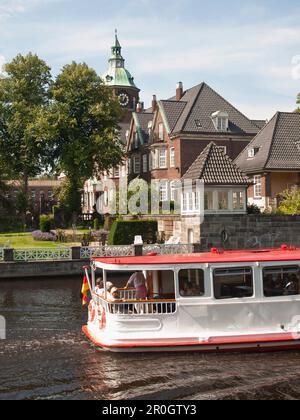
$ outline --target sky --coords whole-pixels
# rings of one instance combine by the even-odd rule
[[[0,0],[0,66],[18,54],[36,53],[49,64],[55,76],[64,65],[72,61],[85,62],[92,67],[101,75],[106,71],[115,29],[117,28],[127,68],[135,78],[135,82],[141,90],[141,98],[148,106],[154,93],[161,99],[166,99],[174,95],[177,82],[182,80],[185,90],[204,81],[250,118],[270,119],[276,111],[293,111],[296,106],[296,97],[300,89],[300,0],[242,0],[216,0],[212,1],[194,0],[7,0]]]

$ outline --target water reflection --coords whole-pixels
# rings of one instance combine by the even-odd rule
[[[300,398],[300,352],[275,353],[271,354],[202,355],[197,353],[177,354],[133,354],[125,355],[106,353],[96,348],[87,342],[81,333],[81,327],[86,319],[86,309],[82,308],[79,297],[81,278],[48,280],[7,282],[0,282],[0,315],[6,316],[8,328],[7,341],[0,341],[0,399],[171,399],[229,399],[236,398],[285,399]]]

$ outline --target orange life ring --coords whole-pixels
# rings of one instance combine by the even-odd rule
[[[96,313],[95,307],[93,302],[91,300],[89,307],[89,322],[94,322]]]
[[[104,308],[101,306],[100,305],[98,314],[99,326],[100,330],[103,330],[105,328],[106,324],[106,315],[105,308]]]

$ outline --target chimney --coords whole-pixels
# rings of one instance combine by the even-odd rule
[[[181,100],[181,99],[183,96],[183,84],[182,82],[178,82],[176,88],[176,99],[177,101]]]
[[[152,112],[155,113],[157,109],[157,99],[156,95],[153,95],[152,104]]]
[[[136,109],[136,112],[139,113],[143,112],[143,103],[142,102],[138,102]]]

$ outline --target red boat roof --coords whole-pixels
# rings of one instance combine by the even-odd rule
[[[226,251],[214,249],[210,252],[205,253],[176,255],[159,255],[151,254],[139,257],[110,257],[92,258],[92,261],[99,262],[106,265],[133,265],[137,266],[154,265],[180,265],[189,264],[234,263],[263,262],[298,261],[300,262],[300,249],[283,246],[281,248],[277,249],[243,250],[245,251]]]

